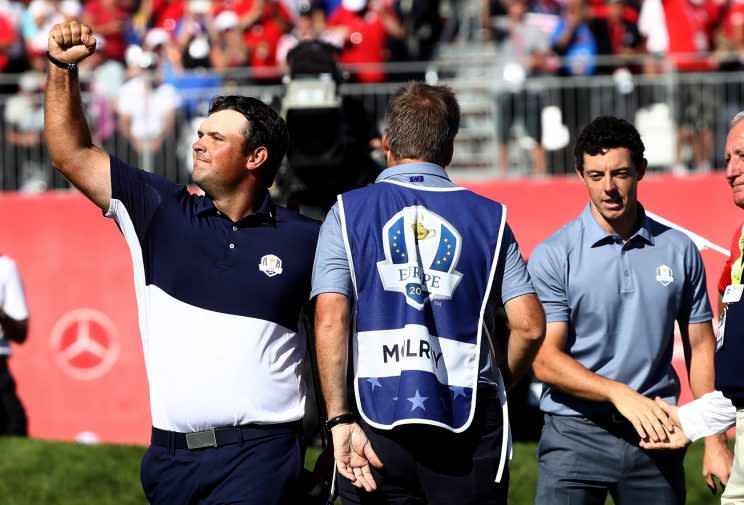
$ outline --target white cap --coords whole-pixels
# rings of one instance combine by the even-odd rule
[[[60,12],[66,16],[73,17],[79,16],[82,10],[81,4],[76,0],[63,0],[60,4]]]
[[[356,12],[360,11],[367,6],[367,0],[342,0],[341,4],[345,9]]]
[[[239,23],[239,19],[237,15],[234,11],[229,10],[225,10],[215,17],[215,26],[218,31],[223,31],[228,29],[237,27]]]
[[[161,28],[153,28],[148,31],[144,39],[144,46],[151,48],[155,47],[159,45],[165,44],[169,41],[170,37],[168,32]]]
[[[45,17],[51,15],[54,11],[52,6],[45,0],[32,0],[28,5],[28,11],[30,15],[34,18],[43,16]]]
[[[201,14],[207,14],[211,12],[211,0],[190,0],[188,3],[188,8],[191,12]]]
[[[142,59],[143,52],[142,48],[138,45],[133,44],[128,46],[125,51],[125,61],[128,66],[139,66]]]

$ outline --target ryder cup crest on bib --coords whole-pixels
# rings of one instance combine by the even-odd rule
[[[377,267],[384,290],[402,293],[407,304],[421,311],[427,301],[438,299],[451,299],[453,293],[462,279],[462,274],[454,270],[459,260],[462,244],[462,238],[453,225],[435,213],[419,205],[404,208],[385,223],[382,233],[385,255],[385,260],[377,262]]]

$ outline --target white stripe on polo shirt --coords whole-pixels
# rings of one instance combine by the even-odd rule
[[[301,419],[304,412],[305,391],[301,379],[302,358],[305,352],[304,341],[293,331],[273,322],[261,319],[212,311],[180,301],[154,285],[146,285],[142,250],[131,219],[123,203],[113,198],[107,216],[116,220],[129,247],[132,258],[140,329],[149,383],[153,427],[166,430],[184,432],[250,423],[278,423]]]
[[[29,316],[21,279],[15,262],[10,258],[6,256],[0,256],[0,306],[6,315],[16,320],[26,320]],[[3,336],[2,328],[0,328],[0,356],[10,356],[12,352],[9,343]]]

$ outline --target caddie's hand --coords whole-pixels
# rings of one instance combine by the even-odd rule
[[[63,23],[54,25],[50,31],[48,41],[48,50],[51,56],[67,63],[78,63],[91,55],[95,51],[96,43],[95,37],[93,37],[91,28],[87,25],[82,24],[77,21],[70,21]]]
[[[632,423],[640,437],[642,441],[663,442],[668,440],[667,433],[672,433],[676,431],[675,427],[663,409],[654,401],[636,392],[626,385],[622,384],[618,389],[613,397],[612,402],[619,412]]]
[[[732,469],[734,456],[728,445],[725,434],[706,437],[704,454],[702,466],[702,473],[709,488],[714,495],[717,491],[717,486],[714,477],[718,479],[723,487],[727,485]]]
[[[377,486],[370,469],[370,465],[380,469],[383,465],[373,449],[369,440],[360,426],[356,423],[335,425],[331,430],[335,458],[339,473],[350,481],[355,487],[362,488],[369,492],[376,490]]]

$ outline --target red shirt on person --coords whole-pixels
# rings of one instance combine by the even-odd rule
[[[15,30],[11,21],[1,14],[0,15],[0,71],[4,70],[8,64],[9,60],[6,52],[15,42],[17,35]]]
[[[89,0],[85,5],[83,13],[83,21],[90,25],[94,32],[104,36],[105,42],[102,52],[107,59],[114,59],[120,61],[124,61],[125,47],[124,32],[126,24],[130,17],[130,13],[127,6],[121,4],[128,4],[124,2],[109,0]]]
[[[384,60],[386,36],[386,30],[377,12],[369,9],[361,14],[347,9],[341,4],[329,18],[327,22],[328,27],[345,27],[348,31],[345,45],[339,58],[340,63],[351,64],[381,64]],[[355,74],[359,82],[382,82],[386,78],[380,66],[369,69],[362,70]]]
[[[730,249],[730,254],[725,264],[718,283],[718,289],[720,293],[723,293],[728,285],[734,284],[734,280],[732,278],[732,268],[736,262],[739,264],[735,266],[739,269],[744,261],[744,254],[742,251],[744,244],[744,224],[737,228],[732,238]]]

